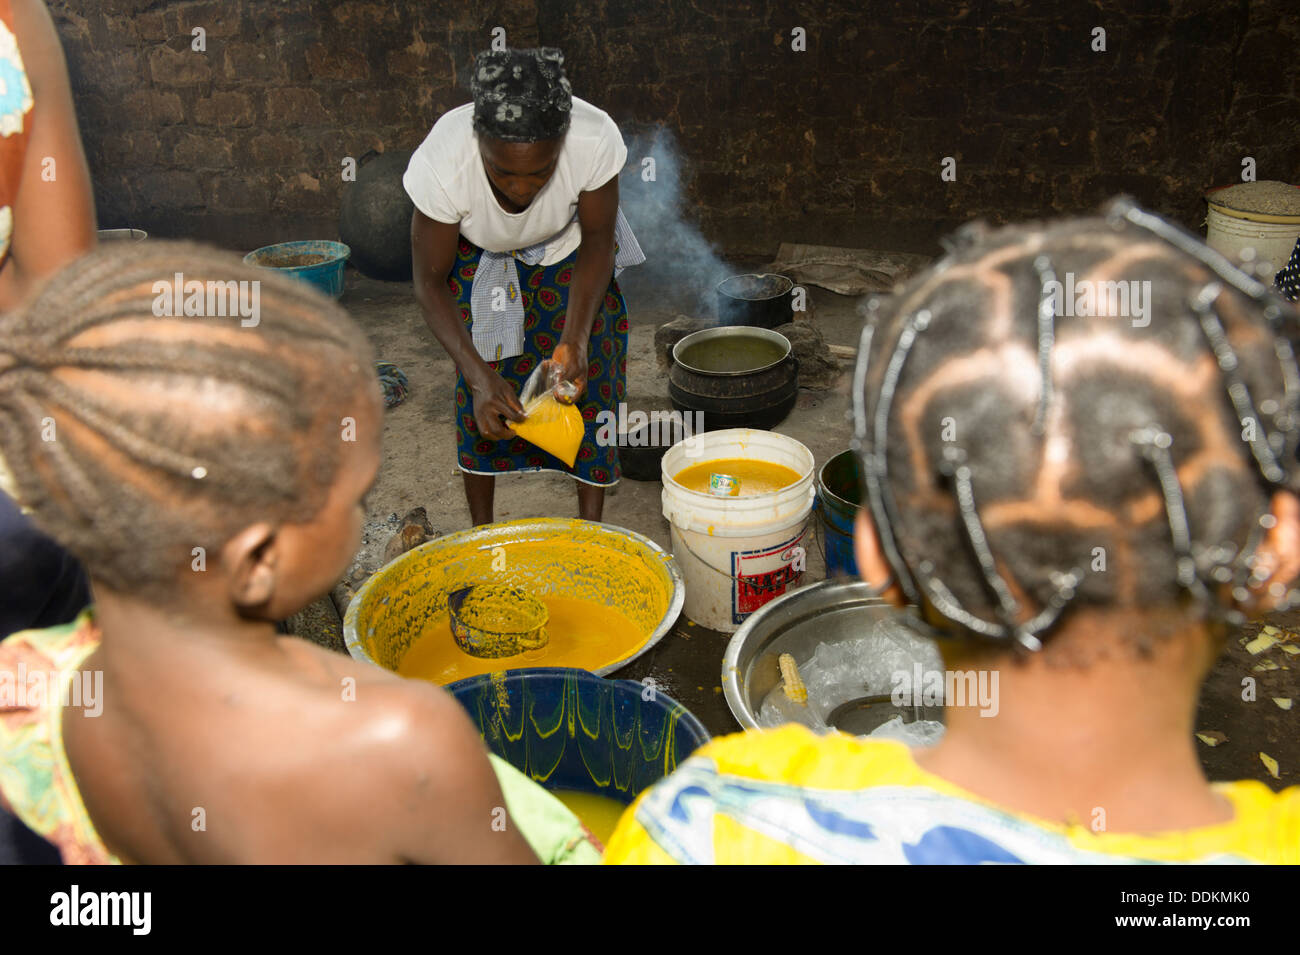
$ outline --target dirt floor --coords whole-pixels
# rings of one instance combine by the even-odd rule
[[[445,533],[470,526],[455,454],[452,393],[456,370],[421,319],[409,284],[375,282],[350,272],[343,303],[369,333],[379,358],[396,363],[408,377],[412,392],[404,403],[386,413],[385,464],[371,498],[371,516],[403,515],[415,505],[424,505],[434,527]],[[668,409],[666,382],[654,358],[653,341],[656,328],[681,313],[677,304],[628,274],[623,286],[630,314],[627,401],[629,410]],[[847,368],[837,390],[829,392],[802,391],[795,411],[775,430],[799,438],[820,462],[849,446]],[[516,474],[497,478],[496,515],[498,519],[544,516],[577,517],[577,501],[573,480],[556,474]],[[668,546],[668,525],[661,512],[659,484],[625,480],[606,494],[605,521],[628,528]],[[818,326],[830,344],[856,345],[861,324],[857,302],[814,288],[812,297]]]
[[[357,578],[383,563],[380,556],[400,516],[422,504],[435,531],[448,534],[471,525],[455,456],[452,410],[454,368],[419,316],[409,284],[371,281],[350,270],[342,303],[368,332],[379,358],[396,363],[410,379],[410,395],[403,404],[386,412],[383,469],[370,498],[367,538],[355,569]],[[1280,643],[1254,656],[1242,646],[1259,627],[1234,637],[1203,692],[1196,728],[1212,738],[1225,737],[1218,745],[1197,744],[1210,779],[1257,778],[1275,789],[1300,783],[1300,656],[1288,654]],[[728,636],[694,626],[683,617],[657,647],[613,677],[633,679],[652,677],[660,688],[693,711],[714,735],[738,730],[719,688],[720,662]],[[630,409],[667,408],[666,381],[652,353],[655,329],[678,314],[693,314],[694,305],[656,281],[643,267],[625,273],[623,287],[630,313],[627,404]],[[848,446],[851,426],[847,418],[849,367],[844,365],[838,384],[831,391],[801,391],[796,408],[776,430],[804,442],[820,464]],[[495,512],[498,519],[578,515],[572,479],[550,473],[498,477]],[[605,521],[639,532],[668,549],[670,532],[661,512],[660,484],[625,480],[606,495]],[[860,301],[811,288],[812,317],[829,344],[856,346],[861,325]],[[337,618],[308,614],[304,634],[338,647]],[[1283,642],[1300,649],[1300,613],[1271,621]],[[824,565],[815,546],[810,549],[807,582],[822,579]],[[1270,776],[1260,753],[1277,760],[1279,779]],[[1255,680],[1254,701],[1243,700],[1245,678]],[[1272,698],[1297,700],[1296,708],[1285,712]],[[738,272],[763,263],[739,261]]]

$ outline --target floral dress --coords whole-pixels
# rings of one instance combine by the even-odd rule
[[[9,0],[0,0],[0,265],[6,259],[10,245],[13,223],[12,205],[17,194],[29,137],[30,115],[34,105],[34,99],[12,24],[12,13]]]
[[[587,429],[573,468],[520,437],[498,441],[484,438],[477,430],[470,392],[463,375],[458,375],[455,392],[455,412],[459,467],[466,472],[489,475],[512,471],[560,471],[596,487],[617,484],[621,474],[615,441],[596,441],[604,411],[614,414],[625,395],[628,318],[627,307],[616,280],[612,277],[589,334],[587,390],[579,406]],[[524,307],[524,353],[487,364],[519,393],[530,374],[555,348],[563,331],[577,251],[552,266],[517,264]],[[448,283],[467,328],[472,328],[471,289],[482,250],[461,236],[458,255]]]

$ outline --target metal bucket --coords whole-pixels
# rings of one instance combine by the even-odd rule
[[[824,555],[827,577],[848,576],[855,578],[859,576],[854,547],[854,523],[861,506],[862,490],[857,453],[848,449],[836,455],[826,462],[819,471],[816,483],[819,521],[824,543]]]

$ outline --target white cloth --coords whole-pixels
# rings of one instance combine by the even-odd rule
[[[483,252],[479,260],[471,288],[470,300],[471,316],[471,338],[477,353],[487,361],[497,361],[523,354],[525,317],[520,294],[516,259],[528,265],[538,265],[548,245],[544,242],[511,253]],[[644,263],[645,257],[620,208],[617,213],[615,228],[615,277],[627,266]]]
[[[472,124],[473,103],[456,108],[442,116],[413,155],[403,178],[403,185],[416,207],[426,216],[440,222],[459,225],[462,236],[485,251],[505,253],[539,244],[546,245],[540,264],[553,266],[579,246],[581,235],[575,216],[579,194],[601,188],[624,167],[628,153],[617,125],[604,111],[574,96],[570,122],[553,175],[522,213],[509,213],[502,209],[493,193],[483,165]]]

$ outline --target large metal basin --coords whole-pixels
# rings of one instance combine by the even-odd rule
[[[871,588],[860,580],[840,579],[823,581],[787,594],[765,605],[745,622],[729,642],[722,664],[722,685],[727,703],[738,722],[746,729],[759,729],[757,718],[763,699],[782,682],[777,659],[783,653],[790,653],[800,665],[811,659],[818,645],[858,637],[885,616],[906,624],[908,615],[872,594]],[[906,711],[892,710],[908,721],[919,718],[938,719],[938,714],[908,707]]]
[[[446,612],[448,594],[460,587],[486,580],[506,580],[493,566],[495,560],[508,567],[508,582],[541,597],[552,595],[592,601],[612,606],[650,635],[646,643],[627,656],[590,670],[598,676],[613,672],[646,652],[670,631],[685,601],[682,577],[673,557],[648,538],[618,526],[570,519],[541,518],[496,523],[440,537],[403,554],[376,572],[359,590],[349,606],[344,621],[344,636],[350,656],[396,671],[405,653],[424,632],[429,619]],[[567,560],[549,556],[546,541],[565,542]]]

